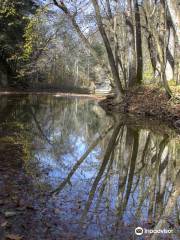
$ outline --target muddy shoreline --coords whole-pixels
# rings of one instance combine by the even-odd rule
[[[176,129],[179,133],[180,129],[180,102],[176,100],[172,99],[169,100],[164,91],[157,88],[149,89],[151,88],[140,88],[138,89],[133,89],[127,92],[121,101],[118,104],[113,96],[109,96],[105,99],[99,102],[100,106],[109,114],[118,113],[129,114],[139,118],[144,118],[148,119],[149,118],[160,121],[166,124],[170,127]]]
[[[103,100],[107,97],[103,96],[98,96],[94,94],[73,93],[62,92],[58,91],[0,91],[0,96],[7,95],[42,95],[46,96],[47,95],[58,97],[78,97],[90,99],[101,100]]]
[[[72,98],[77,97],[97,100],[100,106],[109,114],[119,114],[119,113],[131,115],[138,119],[142,118],[144,120],[149,118],[155,121],[159,121],[165,123],[169,127],[175,129],[179,134],[180,130],[180,100],[175,100],[173,99],[169,100],[165,93],[161,88],[138,87],[133,89],[129,90],[125,94],[125,95],[121,101],[117,103],[115,99],[115,95],[111,94],[107,95],[99,95],[88,93],[64,92],[57,90],[34,90],[28,89],[22,90],[11,88],[13,89],[0,89],[0,96],[7,95],[40,95],[38,96],[44,95],[48,95],[56,97],[68,97]]]

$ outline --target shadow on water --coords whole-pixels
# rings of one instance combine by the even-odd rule
[[[0,182],[1,186],[0,201],[1,208],[0,215],[0,233],[3,238],[10,233],[17,234],[25,239],[140,239],[178,239],[179,216],[180,168],[180,136],[160,123],[119,115],[113,116],[107,116],[94,100],[75,98],[62,98],[28,95],[30,96],[1,96],[0,113]],[[135,235],[134,231],[137,226],[152,230],[167,229],[174,233],[162,234],[144,234],[140,236]]]

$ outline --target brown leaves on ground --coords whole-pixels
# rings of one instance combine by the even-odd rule
[[[7,234],[5,239],[10,240],[21,240],[24,238],[22,236],[14,234]]]
[[[149,87],[136,87],[128,90],[120,103],[117,104],[114,100],[114,97],[110,96],[105,100],[103,100],[100,104],[106,111],[124,112],[136,114],[144,116],[153,117],[157,118],[157,119],[172,123],[174,125],[175,122],[180,119],[180,103],[169,99],[165,92],[165,91],[160,88],[156,87],[152,87],[147,86]]]
[[[159,90],[161,89],[153,88],[136,88],[135,90],[131,90],[131,91],[127,93],[126,100],[128,101],[129,107],[129,112],[137,110],[141,113],[148,113],[154,115],[158,112],[165,107],[168,101],[168,97],[164,94],[165,93]]]
[[[154,116],[160,119],[166,120],[169,121],[173,121],[173,122],[179,119],[180,119],[180,105],[179,103],[175,103],[171,102],[163,90],[159,88],[140,87],[132,90],[128,92],[126,98],[125,96],[125,101],[129,102],[128,103],[128,110],[129,112],[133,112],[149,116]]]

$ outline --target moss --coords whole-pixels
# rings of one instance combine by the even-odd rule
[[[146,63],[146,67],[145,65],[143,75],[144,83],[151,83],[153,81],[154,75],[152,67],[150,63]]]
[[[145,73],[144,71],[143,78],[144,80],[145,78],[145,82],[152,82],[153,77],[153,73],[150,71],[146,71]]]
[[[172,80],[168,81],[169,85],[172,86],[176,86],[176,82],[173,78]]]

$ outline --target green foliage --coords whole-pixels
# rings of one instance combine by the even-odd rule
[[[36,17],[32,17],[28,24],[27,25],[25,29],[24,38],[25,40],[23,53],[23,57],[25,60],[29,59],[33,52],[33,47],[34,43],[38,40],[37,31],[36,33],[35,28],[37,23],[37,19]]]
[[[19,43],[20,45],[23,41],[23,35],[24,29],[26,25],[28,22],[28,9],[26,9],[27,5],[27,2],[31,2],[32,1],[27,1],[23,0],[19,1],[12,0],[14,1],[0,0],[0,34],[1,32],[0,47],[3,48],[5,44],[6,45],[7,45],[12,49],[16,50],[16,48],[20,48]]]
[[[43,18],[43,14],[46,14],[47,10],[44,6],[44,8],[38,8],[35,13],[35,14],[30,17],[28,22],[25,28],[24,35],[23,34],[24,39],[23,54],[23,59],[26,60],[30,59],[30,58],[35,50],[36,51],[41,47],[43,39],[42,38],[42,29],[40,29],[46,22],[47,21]]]
[[[22,54],[22,51],[24,30],[29,21],[29,17],[34,11],[35,6],[33,0],[18,0],[20,1],[14,0],[10,1],[6,0],[0,0],[0,62],[1,66],[4,66],[3,69],[6,69],[9,75],[14,76],[16,76],[19,68],[22,63],[20,62]]]
[[[5,18],[9,17],[14,16],[16,15],[16,11],[14,2],[11,1],[11,2],[7,0],[3,1],[1,0],[0,3],[1,8],[0,9],[0,14],[1,18],[3,15]]]

